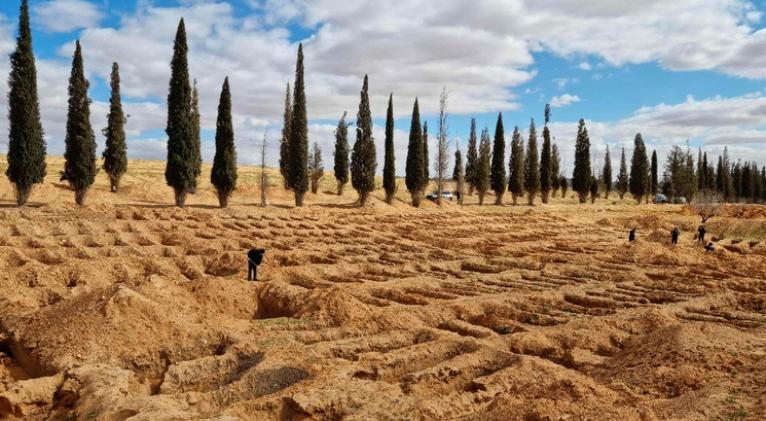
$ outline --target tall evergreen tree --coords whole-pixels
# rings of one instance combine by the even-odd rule
[[[518,201],[518,197],[524,193],[525,170],[524,166],[525,160],[524,145],[517,125],[512,135],[511,150],[511,154],[509,162],[509,175],[510,173],[508,190],[511,192],[512,196],[513,205],[517,205]]]
[[[552,188],[552,173],[551,169],[552,151],[551,139],[549,127],[546,122],[543,132],[543,142],[540,160],[540,185],[541,199],[543,203],[548,203],[548,199]],[[547,105],[546,110],[550,109]]]
[[[279,162],[280,172],[284,181],[284,188],[289,190],[289,167],[290,163],[289,154],[289,148],[292,108],[293,104],[292,103],[290,89],[290,84],[288,83],[286,88],[283,118],[283,123],[282,134],[280,142],[280,155]],[[339,183],[339,195],[342,194],[342,185]],[[348,149],[346,143],[346,151]],[[347,162],[345,167],[348,167]],[[346,174],[346,181],[348,177]]]
[[[419,207],[422,199],[424,186],[426,181],[423,169],[423,146],[422,129],[420,121],[420,117],[418,99],[416,98],[414,103],[412,115],[407,154],[405,183],[411,195],[413,207]]]
[[[732,175],[733,165],[730,160],[727,147],[725,147],[722,156],[722,181],[723,183],[721,193],[723,194],[725,202],[730,202],[736,199],[736,194],[734,182],[734,178]]]
[[[702,167],[702,181],[701,183],[702,187],[701,191],[706,192],[710,190],[710,175],[709,170],[710,170],[706,152],[703,152]]]
[[[46,148],[40,115],[37,87],[35,58],[33,53],[28,4],[28,0],[22,0],[20,8],[19,28],[15,51],[11,55],[8,101],[9,135],[7,156],[8,166],[5,172],[14,188],[17,205],[22,206],[26,204],[33,186],[43,182],[46,174]]]
[[[478,142],[476,130],[476,122],[475,118],[472,118],[467,152],[467,160],[465,168],[465,180],[468,184],[468,194],[472,196],[476,184],[475,179],[476,175],[476,165],[478,158],[477,144]]]
[[[742,195],[742,177],[741,164],[738,160],[737,164],[733,165],[733,168],[731,173],[733,182],[734,190],[733,188],[734,194],[734,201],[738,203]]]
[[[560,178],[559,186],[562,192],[561,197],[563,198],[566,196],[568,188],[568,181],[565,175],[561,175]]]
[[[423,121],[423,137],[422,135],[423,142],[423,157],[422,155],[423,163],[423,168],[425,184],[423,188],[426,190],[430,181],[429,155],[429,151],[428,126],[427,121]]]
[[[103,153],[103,168],[109,177],[110,183],[110,188],[112,192],[118,192],[120,181],[127,169],[126,137],[124,127],[127,120],[123,111],[121,102],[120,85],[119,65],[113,62],[110,86],[111,86],[110,107],[107,119],[107,127],[102,132],[106,139],[105,149]]]
[[[351,171],[352,185],[358,193],[360,206],[364,206],[367,202],[369,195],[375,188],[376,152],[372,132],[372,118],[369,104],[368,89],[368,78],[365,74],[357,119],[356,141],[353,147],[351,159]]]
[[[560,156],[557,144],[553,143],[551,149],[551,165],[550,165],[552,194],[554,198],[556,194],[560,187],[561,172],[560,167]]]
[[[492,153],[491,178],[491,186],[496,196],[495,205],[502,205],[503,196],[505,192],[507,180],[506,181],[505,162],[505,150],[504,131],[502,117],[502,112],[498,116],[496,127]]]
[[[623,146],[621,157],[620,167],[618,176],[616,186],[620,199],[623,199],[625,195],[629,188],[629,178],[624,147]]]
[[[530,123],[529,134],[529,138],[527,144],[527,151],[525,155],[524,166],[524,185],[527,196],[528,205],[532,206],[536,195],[540,189],[540,175],[539,158],[537,146],[537,140],[535,124],[533,118]]]
[[[719,194],[724,194],[725,190],[725,171],[723,165],[723,157],[719,154],[716,172],[716,189]]]
[[[347,113],[345,110],[342,116],[335,131],[334,169],[334,172],[337,183],[337,194],[341,197],[345,185],[349,180],[349,152],[348,137],[347,133],[349,124],[345,121]]]
[[[228,77],[226,77],[223,84],[219,102],[217,120],[215,141],[216,150],[211,175],[211,182],[216,189],[219,202],[221,208],[227,208],[230,196],[236,187],[237,177],[236,151],[234,140],[234,134],[231,111],[231,95]]]
[[[457,196],[458,204],[462,205],[464,198],[464,186],[465,178],[463,162],[462,155],[459,144],[455,152],[455,164],[453,174],[453,180],[455,181],[456,185]]]
[[[696,172],[696,176],[695,174],[697,185],[697,190],[701,192],[705,189],[705,177],[704,175],[705,167],[703,163],[703,157],[702,153],[701,148],[698,148],[698,158]]]
[[[606,148],[605,160],[603,169],[602,174],[602,181],[604,188],[604,193],[605,199],[609,199],[610,194],[612,186],[612,172],[610,152],[608,144]]]
[[[634,146],[633,155],[631,161],[631,170],[629,179],[630,191],[634,198],[635,198],[639,204],[644,195],[649,193],[647,182],[649,172],[647,155],[645,145],[640,133],[637,133],[634,140]]]
[[[81,47],[78,39],[76,45],[69,84],[69,92],[68,111],[65,144],[65,165],[62,180],[66,180],[75,192],[75,200],[78,205],[84,205],[87,192],[95,180],[95,176],[97,172],[96,159],[96,146],[95,137],[91,126],[89,105],[91,101],[88,95],[89,82],[85,79]]]
[[[293,97],[293,108],[291,114],[289,150],[288,154],[289,158],[289,185],[295,195],[295,203],[297,207],[303,206],[304,197],[309,188],[309,180],[307,164],[308,160],[308,124],[304,80],[303,48],[300,43],[297,56]]]
[[[194,183],[192,188],[188,192],[192,194],[196,193],[198,183],[197,181],[201,173],[202,164],[201,147],[201,133],[199,103],[199,96],[196,78],[193,83],[191,102],[191,117],[194,145],[192,150],[193,158]]]
[[[335,130],[335,150],[334,154],[335,162],[333,169],[335,173],[335,179],[338,183],[338,196],[343,195],[343,188],[348,182],[349,177],[348,172],[349,163],[348,162],[348,123],[346,123],[346,113],[344,110],[343,115],[338,122],[338,126]]]
[[[188,49],[184,20],[182,18],[179,23],[174,46],[174,54],[171,63],[171,79],[169,84],[167,125],[166,132],[168,136],[165,177],[168,185],[174,188],[176,206],[184,207],[187,194],[196,190],[195,131],[192,116],[192,90],[189,79],[187,55]]]
[[[383,172],[383,186],[386,193],[386,203],[390,205],[393,204],[397,188],[396,182],[395,165],[394,128],[394,119],[392,93],[389,98],[387,113],[385,135],[385,156]]]
[[[657,157],[656,150],[653,150],[651,158],[651,191],[652,195],[657,195],[659,186],[658,173],[658,162]]]
[[[479,205],[483,205],[486,193],[490,187],[491,181],[491,166],[492,154],[488,129],[485,127],[481,135],[479,150],[479,156],[476,168],[476,188],[479,198]]]
[[[580,119],[579,124],[577,138],[575,148],[575,159],[572,183],[572,189],[577,192],[580,203],[585,203],[589,192],[590,179],[592,175],[590,160],[590,143],[588,134],[584,119]]]
[[[311,191],[313,194],[317,194],[319,190],[319,185],[324,175],[324,167],[321,150],[318,143],[314,142],[312,151],[310,152],[308,160],[308,167],[311,184]]]

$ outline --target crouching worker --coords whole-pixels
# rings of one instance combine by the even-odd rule
[[[257,268],[261,263],[263,259],[263,255],[265,254],[265,249],[252,249],[247,253],[248,265],[248,281],[257,281]]]
[[[635,228],[631,230],[630,230],[628,238],[629,243],[630,242],[634,242],[636,239],[636,230]]]
[[[707,251],[705,252],[713,252],[715,251],[715,247],[713,243],[711,242],[710,242],[703,248]]]

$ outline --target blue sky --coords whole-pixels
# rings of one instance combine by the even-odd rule
[[[333,128],[344,109],[354,117],[363,73],[370,73],[371,97],[380,149],[387,94],[393,91],[397,117],[397,157],[403,162],[412,101],[418,95],[433,131],[441,87],[450,92],[450,139],[465,139],[472,116],[493,132],[498,112],[503,112],[507,141],[515,124],[526,130],[532,116],[541,124],[545,103],[554,104],[552,131],[567,161],[579,118],[587,119],[596,159],[606,145],[630,147],[637,131],[662,155],[673,145],[688,141],[715,154],[728,144],[736,156],[766,162],[766,99],[764,91],[766,44],[762,4],[738,0],[680,0],[670,5],[658,0],[635,4],[617,4],[611,1],[527,0],[460,0],[437,6],[424,0],[408,0],[386,8],[374,1],[302,0],[31,0],[34,46],[38,61],[43,120],[52,154],[62,152],[67,80],[73,41],[81,37],[92,88],[94,129],[103,124],[109,92],[106,80],[112,60],[121,63],[132,158],[164,158],[164,106],[175,25],[183,15],[189,28],[191,73],[199,80],[202,103],[204,156],[212,158],[216,103],[223,76],[231,76],[240,162],[256,162],[255,145],[267,129],[272,144],[269,162],[275,163],[285,83],[291,82],[297,42],[305,42],[311,141],[319,142],[330,162]],[[0,48],[6,56],[12,50],[18,14],[17,1],[0,2]]]

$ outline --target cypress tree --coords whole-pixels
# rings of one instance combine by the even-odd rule
[[[605,160],[603,169],[602,174],[602,180],[604,188],[605,199],[609,199],[610,194],[612,186],[612,172],[610,152],[608,144],[606,148]]]
[[[422,156],[423,161],[424,183],[423,190],[426,190],[430,181],[429,155],[428,134],[428,125],[426,120],[423,124],[423,137],[422,135],[423,143],[423,152],[422,150],[423,158]]]
[[[562,175],[561,174],[559,185],[561,189],[562,193],[561,197],[564,198],[566,195],[568,188],[568,182],[566,176]]]
[[[624,147],[623,146],[621,157],[620,167],[618,176],[616,186],[620,199],[623,199],[625,195],[629,188],[629,177],[628,173],[626,160]]]
[[[476,167],[478,158],[477,143],[478,142],[476,130],[476,122],[475,118],[471,118],[471,126],[468,145],[467,156],[467,160],[465,168],[465,180],[468,184],[468,194],[472,195],[476,185]]]
[[[556,144],[552,144],[551,151],[551,164],[550,166],[552,194],[554,198],[556,194],[560,187],[560,155]]]
[[[548,199],[552,188],[552,175],[551,166],[552,154],[550,134],[550,131],[546,123],[543,132],[543,142],[540,160],[540,183],[541,199],[543,203],[548,203]]]
[[[422,168],[423,162],[423,151],[422,128],[420,122],[420,115],[417,97],[414,102],[408,146],[405,183],[411,195],[413,207],[419,207],[422,199],[423,190],[425,182],[424,177],[424,172]]]
[[[719,155],[716,172],[716,188],[719,194],[724,194],[725,190],[725,173],[723,165],[723,158]]]
[[[760,197],[761,203],[762,203],[766,202],[766,166],[761,167],[761,176],[760,174],[761,180],[761,184],[763,187],[761,191],[761,199]]]
[[[66,180],[75,191],[75,200],[78,205],[83,205],[89,188],[93,184],[97,170],[96,163],[96,146],[95,137],[90,122],[90,113],[89,106],[91,102],[87,94],[89,83],[85,78],[81,48],[79,40],[77,39],[69,85],[69,92],[68,111],[65,144],[65,165],[62,180]]]
[[[697,190],[701,192],[705,189],[705,179],[704,172],[706,167],[703,162],[703,157],[702,153],[701,148],[698,148],[698,158],[696,171],[696,175]]]
[[[338,123],[335,134],[334,169],[335,177],[337,181],[337,193],[339,196],[343,194],[343,189],[345,185],[349,180],[349,148],[347,136],[348,125],[345,120],[347,114],[345,111]]]
[[[28,5],[28,0],[22,0],[20,8],[19,29],[15,51],[11,55],[11,69],[9,77],[8,107],[9,129],[9,139],[7,155],[8,166],[5,173],[14,187],[17,206],[26,204],[33,186],[43,182],[46,172],[46,145],[41,123],[37,88],[35,60],[33,52]]]
[[[396,182],[395,165],[394,128],[394,119],[392,93],[389,98],[387,113],[385,135],[385,158],[383,172],[383,185],[386,195],[386,203],[390,205],[393,204],[397,188]]]
[[[310,152],[308,160],[308,167],[311,184],[311,191],[313,194],[317,194],[319,189],[319,184],[324,175],[324,168],[321,150],[317,142],[314,142],[312,152]]]
[[[458,204],[462,205],[464,196],[464,184],[465,178],[463,162],[461,150],[458,145],[455,152],[455,164],[453,174],[453,180],[455,181],[456,185]]]
[[[527,147],[527,153],[525,154],[524,167],[524,185],[527,196],[528,205],[533,206],[535,197],[540,189],[540,171],[537,144],[536,130],[533,118],[530,123],[529,136]]]
[[[476,188],[479,198],[479,205],[483,205],[485,196],[491,184],[491,149],[489,133],[487,127],[482,131],[479,149],[479,156],[476,168]]]
[[[351,159],[351,173],[352,185],[359,195],[359,202],[360,206],[364,206],[367,202],[370,193],[374,190],[375,186],[376,154],[374,140],[372,134],[372,118],[369,104],[368,89],[368,77],[365,75],[362,89],[357,121],[356,141],[353,147]]]
[[[578,193],[580,203],[585,203],[589,192],[590,179],[592,175],[590,161],[590,144],[587,130],[584,119],[580,119],[579,123],[578,132],[575,148],[575,161],[572,182],[572,189]]]
[[[192,187],[188,192],[195,195],[198,183],[197,180],[201,173],[202,164],[201,147],[201,132],[200,123],[199,100],[199,96],[196,78],[193,83],[191,103],[191,117],[194,145],[192,150],[194,167],[193,168],[193,174],[194,182]]]
[[[656,150],[653,150],[651,161],[651,191],[652,195],[656,196],[658,189],[659,184],[658,173],[658,162],[657,157]]]
[[[290,84],[288,83],[286,88],[283,118],[283,123],[282,134],[280,142],[280,156],[279,160],[280,174],[282,175],[285,189],[289,189],[289,167],[290,163],[289,154],[290,129],[291,125],[292,103],[290,89]],[[339,195],[342,194],[342,185],[339,183]],[[346,169],[346,183],[348,177]],[[336,178],[337,176],[337,168],[336,170]],[[346,163],[346,167],[348,167],[347,162]]]
[[[491,178],[491,186],[496,196],[495,205],[502,205],[503,196],[505,192],[507,180],[506,181],[505,164],[505,152],[504,131],[502,117],[502,113],[499,113],[495,131],[494,142],[492,153]]]
[[[640,133],[637,133],[634,140],[634,146],[633,155],[631,161],[631,170],[629,179],[630,191],[639,204],[643,196],[649,192],[647,181],[649,170],[648,165],[648,160],[644,143]]]
[[[733,166],[732,175],[733,182],[734,190],[733,188],[734,196],[734,201],[738,203],[742,195],[742,177],[741,166],[740,162],[736,162],[738,163]]]
[[[309,181],[307,164],[308,158],[308,124],[304,80],[303,50],[301,42],[298,51],[296,65],[293,99],[293,108],[291,114],[289,150],[289,186],[293,189],[295,196],[295,203],[297,207],[303,206],[304,197],[309,188]]]
[[[509,175],[510,173],[508,189],[511,192],[512,196],[513,205],[517,205],[518,197],[524,193],[524,185],[525,175],[524,166],[525,158],[523,141],[521,135],[517,126],[516,126],[512,135],[511,150],[511,154],[509,162]]]
[[[710,187],[710,181],[709,164],[707,158],[707,153],[703,151],[702,168],[702,191],[707,192]]]
[[[228,77],[226,76],[222,89],[219,101],[215,140],[216,144],[216,150],[211,175],[211,183],[215,186],[219,202],[221,208],[227,208],[230,196],[236,187],[237,177],[236,152],[235,148],[231,109],[231,95]]]
[[[184,206],[187,194],[194,191],[196,187],[195,129],[192,117],[192,90],[189,79],[187,55],[188,50],[184,20],[181,19],[178,26],[174,47],[174,54],[171,63],[171,78],[169,86],[167,126],[166,131],[168,138],[165,177],[168,185],[174,188],[176,205],[180,207]]]
[[[102,132],[106,139],[105,149],[103,153],[103,168],[109,177],[110,183],[110,188],[112,192],[118,192],[120,181],[127,169],[126,137],[124,127],[126,121],[121,102],[119,64],[113,63],[110,83],[111,87],[110,107],[107,119],[107,126]]]

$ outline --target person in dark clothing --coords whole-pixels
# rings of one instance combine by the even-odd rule
[[[629,236],[629,242],[634,242],[636,239],[636,230],[635,228],[631,230],[630,229]]]
[[[248,281],[257,281],[257,267],[261,264],[263,257],[265,253],[265,249],[252,249],[247,253],[248,263]]]
[[[704,225],[700,225],[698,229],[698,242],[704,244],[705,242],[706,229]]]
[[[671,243],[675,245],[676,244],[678,244],[678,240],[680,235],[680,229],[677,227],[675,227],[671,232]]]
[[[713,243],[711,242],[710,242],[703,248],[707,251],[705,252],[713,252],[715,251],[715,247]]]

